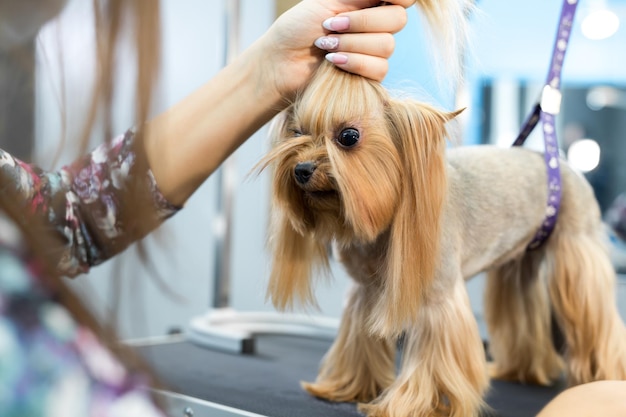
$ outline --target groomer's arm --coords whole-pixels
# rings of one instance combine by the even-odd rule
[[[257,53],[254,48],[247,51],[234,62],[225,68],[206,84],[178,104],[148,123],[146,131],[145,143],[148,162],[161,192],[173,205],[182,205],[213,171],[250,136],[267,122],[284,106],[281,95],[271,87],[270,83],[262,78],[258,67],[262,61],[253,55]]]
[[[146,129],[145,146],[149,165],[161,192],[174,205],[183,205],[189,197],[223,161],[249,137],[286,106],[289,100],[298,89],[305,85],[326,54],[314,46],[315,40],[322,37],[331,41],[320,45],[333,54],[326,58],[342,69],[377,80],[382,80],[387,72],[387,60],[394,48],[393,34],[406,24],[406,8],[412,4],[413,0],[396,0],[392,6],[374,7],[380,1],[366,0],[305,0],[283,14],[261,38],[205,85],[169,110],[149,122]]]
[[[546,406],[536,417],[622,417],[626,416],[626,381],[596,381],[571,388],[561,393]]]

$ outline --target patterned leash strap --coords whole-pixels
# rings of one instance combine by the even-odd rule
[[[564,0],[560,17],[560,21],[553,50],[551,63],[547,79],[542,91],[539,102],[535,105],[530,115],[524,123],[519,135],[512,146],[522,146],[539,121],[542,121],[545,150],[545,160],[547,169],[548,197],[545,219],[531,242],[528,246],[528,250],[538,249],[548,239],[555,227],[561,203],[561,177],[559,165],[559,149],[555,125],[555,116],[559,113],[561,104],[561,75],[563,63],[573,25],[578,0]]]

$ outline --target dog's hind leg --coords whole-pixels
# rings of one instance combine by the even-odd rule
[[[571,384],[577,384],[606,379],[626,379],[626,330],[616,307],[616,274],[611,263],[602,238],[600,225],[597,229],[589,232],[562,230],[551,237],[548,243],[550,253],[549,264],[554,274],[549,281],[550,294],[557,320],[565,336],[568,379]]]
[[[369,402],[377,396],[392,382],[395,376],[395,358],[396,344],[373,335],[369,333],[366,321],[372,308],[371,304],[372,298],[370,293],[375,290],[356,283],[343,314],[338,334],[334,343],[322,362],[319,374],[315,383],[302,383],[303,388],[314,396],[334,401],[350,401]]]
[[[488,271],[484,300],[485,310],[485,317],[489,332],[489,349],[493,362],[489,366],[490,376],[494,378],[544,385],[549,385],[559,377],[563,368],[562,359],[555,350],[552,338],[550,302],[545,278],[544,251],[532,251],[524,253],[521,258],[515,259]]]
[[[444,290],[446,294],[432,300],[422,307],[419,316],[413,326],[407,330],[400,374],[389,388],[371,404],[361,404],[359,408],[371,417],[430,417],[436,415],[443,415],[453,417],[474,417],[479,415],[481,409],[484,405],[483,396],[488,387],[489,382],[486,370],[486,358],[476,322],[471,309],[464,283],[460,277]]]

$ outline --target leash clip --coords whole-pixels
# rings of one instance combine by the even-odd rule
[[[543,87],[540,102],[540,106],[542,111],[549,114],[554,115],[559,114],[562,100],[562,95],[559,89],[548,84]]]

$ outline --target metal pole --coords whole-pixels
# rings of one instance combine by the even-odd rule
[[[236,165],[235,160],[232,155],[222,165],[217,174],[218,193],[215,226],[215,234],[216,238],[215,253],[214,286],[212,308],[222,308],[230,306],[230,288],[231,276],[230,271],[232,232],[232,216],[236,174]],[[240,9],[241,0],[226,0],[225,21],[225,34],[224,65],[231,63],[240,51],[240,26],[241,20]]]

